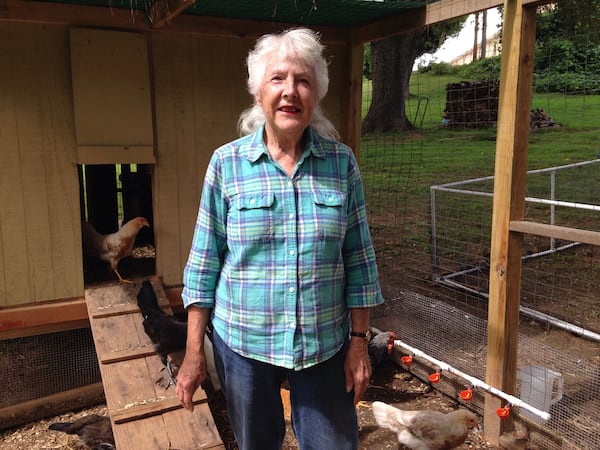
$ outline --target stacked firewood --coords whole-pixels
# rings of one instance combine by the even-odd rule
[[[530,129],[536,129],[550,127],[554,127],[558,125],[556,123],[543,109],[537,108],[530,112]]]
[[[442,122],[448,126],[459,128],[486,128],[496,124],[498,113],[499,80],[477,80],[475,81],[463,81],[456,83],[449,83],[446,88],[446,107]]]
[[[499,80],[477,80],[475,81],[463,81],[456,83],[449,83],[446,88],[446,107],[442,121],[444,125],[457,128],[487,128],[496,124],[498,115]],[[537,108],[530,111],[530,128],[534,129],[558,126],[556,122],[542,109]]]

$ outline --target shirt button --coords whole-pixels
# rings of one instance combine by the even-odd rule
[[[249,200],[249,202],[250,204],[254,204],[255,202],[255,198],[254,200],[253,198]]]
[[[290,250],[289,253],[290,256],[294,256],[295,255],[295,251],[294,250]]]
[[[329,202],[330,200],[330,203],[333,199],[333,197],[329,196],[328,199]]]
[[[290,293],[294,293],[295,291],[295,287],[289,287],[288,290]]]
[[[293,219],[294,215],[293,213],[289,213],[288,217],[290,218],[288,219]]]
[[[295,329],[296,325],[294,322],[292,322],[289,324],[289,328],[291,329]]]

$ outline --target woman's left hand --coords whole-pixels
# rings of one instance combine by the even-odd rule
[[[368,345],[366,339],[358,338],[350,339],[348,352],[347,352],[344,366],[346,382],[346,391],[349,392],[354,388],[354,403],[357,404],[367,389],[372,372],[368,354]]]

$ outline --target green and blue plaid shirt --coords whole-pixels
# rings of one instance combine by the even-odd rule
[[[262,139],[264,126],[256,132],[216,149],[207,170],[192,245],[184,273],[183,305],[213,308],[212,321],[214,328],[232,350],[243,356],[286,368],[300,370],[327,360],[341,348],[349,333],[349,308],[371,307],[383,302],[365,209],[363,188],[356,160],[350,148],[343,144],[319,136],[309,127],[305,134],[305,150],[291,178],[272,160]]]

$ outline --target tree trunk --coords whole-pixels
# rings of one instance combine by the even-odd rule
[[[478,43],[479,21],[479,12],[474,13],[474,21],[475,19],[474,28],[474,38],[472,56],[472,61],[475,62],[478,58]]]
[[[485,59],[487,56],[487,36],[486,38],[487,30],[487,16],[488,12],[487,10],[482,12],[482,29],[480,49],[480,59]]]
[[[409,32],[372,43],[371,49],[372,96],[370,108],[362,124],[362,133],[413,130],[415,126],[406,118],[405,101],[409,94],[409,83],[415,59],[422,51],[426,31],[423,29]]]

